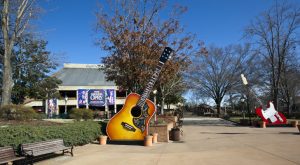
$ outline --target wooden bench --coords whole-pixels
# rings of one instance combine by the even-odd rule
[[[214,113],[208,112],[204,112],[203,115],[206,116],[211,116],[212,118],[213,114]]]
[[[11,163],[17,160],[23,159],[26,157],[18,157],[15,155],[15,151],[14,151],[13,147],[9,146],[5,147],[0,147],[0,164],[9,163]]]
[[[39,156],[56,152],[61,151],[63,152],[63,154],[67,152],[71,154],[73,157],[73,146],[69,147],[66,147],[62,139],[55,139],[57,140],[52,140],[37,142],[33,143],[21,144],[21,150],[23,154],[24,155],[30,159],[32,160],[34,156]]]

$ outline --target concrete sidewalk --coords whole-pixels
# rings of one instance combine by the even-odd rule
[[[204,126],[197,124],[197,121],[191,119],[195,125],[183,125],[183,137],[181,142],[159,143],[151,147],[138,146],[132,145],[108,145],[102,146],[95,144],[90,144],[83,146],[75,147],[74,153],[74,157],[66,155],[42,161],[35,164],[43,165],[62,164],[67,165],[84,164],[90,165],[94,164],[119,165],[151,165],[155,164],[160,165],[189,165],[193,164],[198,165],[224,164],[237,165],[243,164],[268,165],[291,165],[300,164],[300,135],[297,128],[256,128],[246,127],[228,126],[224,125],[220,126]]]

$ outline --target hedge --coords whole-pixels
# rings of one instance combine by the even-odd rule
[[[8,146],[10,145],[16,147],[20,144],[25,143],[29,143],[47,140],[52,139],[64,139],[65,145],[69,146],[74,145],[81,145],[89,143],[95,140],[102,134],[101,130],[101,126],[98,122],[90,121],[85,121],[83,122],[78,122],[67,124],[58,125],[50,126],[34,126],[26,125],[12,126],[4,127],[0,128],[0,146]]]
[[[70,118],[75,119],[75,120],[80,121],[82,119],[86,120],[91,119],[93,119],[93,111],[90,109],[79,108],[75,108],[71,110],[70,114]]]
[[[32,108],[23,106],[24,105],[7,105],[0,107],[0,118],[2,118],[8,120],[16,120],[20,121],[27,120],[31,120],[39,117],[38,115]]]

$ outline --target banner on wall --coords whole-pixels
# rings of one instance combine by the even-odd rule
[[[48,107],[47,112],[48,110],[48,117],[50,118],[57,113],[57,99],[53,98],[55,99],[49,99],[47,103]]]
[[[115,103],[115,90],[113,89],[105,89],[107,90],[99,89],[78,89],[78,99],[77,99],[79,107],[87,104],[91,106],[97,106],[114,105]]]
[[[105,106],[105,91],[101,89],[99,90],[89,90],[88,93],[88,102],[90,106]]]
[[[79,106],[86,105],[88,100],[88,90],[86,89],[78,89],[78,104]]]
[[[114,105],[115,103],[115,95],[114,97],[115,93],[114,89],[107,89],[106,91],[107,105]]]

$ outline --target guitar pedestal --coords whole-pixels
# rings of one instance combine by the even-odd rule
[[[99,144],[102,145],[106,145],[107,141],[107,136],[101,135],[99,138]]]
[[[157,143],[158,135],[158,133],[153,133],[153,142],[154,144]]]
[[[144,146],[149,147],[147,146],[152,146],[153,136],[149,135],[147,136],[145,136],[144,141]]]
[[[262,121],[259,122],[260,128],[266,128],[266,122]]]
[[[297,128],[298,123],[297,119],[296,121],[291,121],[291,123],[292,127],[296,127]]]

